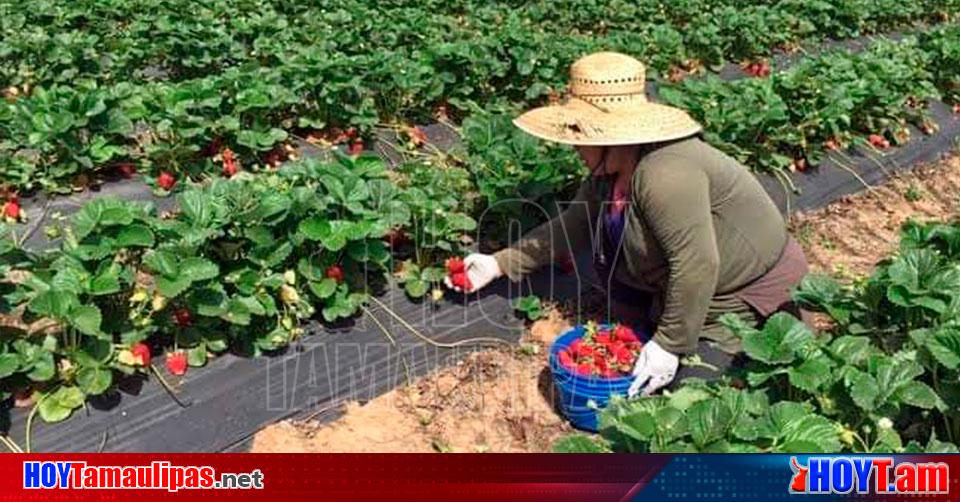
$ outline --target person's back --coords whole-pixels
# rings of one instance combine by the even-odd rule
[[[644,192],[664,188],[664,178],[684,177],[693,181],[701,171],[706,178],[718,253],[720,260],[716,293],[725,293],[737,290],[765,273],[778,261],[787,239],[785,224],[776,206],[754,175],[740,163],[696,137],[670,143],[651,152],[643,158],[635,176]],[[675,203],[695,205],[696,201],[684,200]]]

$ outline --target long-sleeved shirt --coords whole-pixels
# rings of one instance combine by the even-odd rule
[[[762,276],[776,264],[787,242],[786,227],[778,209],[755,177],[744,166],[696,137],[664,145],[644,155],[633,174],[630,206],[626,209],[624,234],[613,273],[618,281],[635,289],[661,294],[663,307],[654,339],[667,350],[677,353],[689,353],[695,350],[712,299],[735,292]],[[558,255],[590,246],[603,208],[603,194],[594,178],[583,183],[573,201],[560,215],[530,232],[514,245],[495,254],[501,269],[513,280],[553,261]]]

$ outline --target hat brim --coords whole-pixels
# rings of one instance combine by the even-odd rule
[[[703,128],[684,111],[673,107],[644,101],[633,103],[617,103],[610,106],[596,105],[577,99],[572,99],[566,103],[533,109],[514,119],[513,123],[522,130],[539,138],[563,144],[587,146],[613,146],[652,143],[683,138],[699,133]]]

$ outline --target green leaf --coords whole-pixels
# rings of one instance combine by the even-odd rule
[[[3,354],[0,354],[0,380],[9,377],[18,371],[20,364],[20,357],[14,353],[7,353]]]
[[[37,382],[42,382],[49,381],[56,376],[56,367],[53,355],[51,352],[42,352],[36,356],[36,359],[32,361],[31,369],[26,376],[31,380]]]
[[[73,308],[70,313],[69,318],[70,324],[76,329],[82,333],[87,335],[96,336],[101,334],[101,327],[102,318],[100,310],[96,305],[82,305]]]
[[[175,279],[166,277],[158,277],[156,280],[156,285],[158,290],[161,294],[169,299],[171,299],[177,296],[189,288],[192,282],[190,278],[186,276],[182,276]]]
[[[897,392],[897,396],[903,403],[923,409],[931,409],[944,406],[941,400],[934,390],[925,383],[918,381],[911,381],[900,387]]]
[[[341,220],[328,220],[317,217],[313,217],[302,221],[299,226],[299,230],[307,239],[320,241],[324,248],[330,251],[338,251],[342,249],[346,246],[348,239],[356,231],[355,224],[349,221]]]
[[[195,367],[201,367],[205,365],[207,361],[207,351],[204,343],[187,350],[188,365]]]
[[[720,401],[715,399],[696,402],[687,410],[687,420],[691,438],[696,445],[701,449],[707,445],[724,437],[733,417],[731,410]]]
[[[337,285],[336,280],[329,278],[325,278],[320,281],[312,281],[309,283],[309,287],[313,294],[320,299],[325,299],[331,296],[336,291]]]
[[[848,377],[850,384],[850,396],[856,405],[867,411],[872,411],[877,405],[877,400],[880,394],[880,389],[876,379],[872,375],[858,371],[854,371]]]
[[[883,428],[878,428],[877,434],[877,438],[871,453],[898,453],[902,446],[902,439],[896,430],[892,428],[885,429]]]
[[[869,338],[864,336],[842,336],[835,339],[830,345],[830,349],[836,357],[850,365],[858,365],[864,361],[871,355],[876,352],[876,348],[872,344]]]
[[[607,453],[611,450],[599,441],[595,440],[591,437],[583,434],[573,434],[560,439],[553,445],[553,451],[557,453]]]
[[[954,370],[960,368],[960,330],[950,328],[941,330],[928,340],[926,347],[937,361],[945,367]]]
[[[192,257],[184,260],[180,263],[179,270],[181,277],[186,277],[189,281],[194,282],[202,281],[216,278],[219,274],[219,268],[217,264],[207,259],[198,257]]]
[[[301,221],[298,228],[300,233],[301,233],[307,238],[311,240],[320,240],[326,230],[326,220],[318,216],[314,216]]]
[[[207,227],[213,222],[216,206],[220,203],[216,198],[212,198],[200,190],[190,190],[183,193],[179,198],[179,205],[182,214],[185,220],[191,223],[196,227]]]
[[[514,309],[524,313],[527,319],[532,320],[538,320],[542,315],[542,307],[540,297],[533,295],[529,295],[518,299],[514,303]]]
[[[99,268],[97,275],[90,279],[89,290],[90,294],[94,296],[112,294],[121,291],[121,287],[119,279],[119,275],[121,271],[120,265],[112,261]]]
[[[81,407],[85,400],[84,394],[79,388],[71,386],[65,386],[59,388],[51,394],[43,396],[39,402],[38,409],[40,415],[46,422],[51,423],[59,422],[69,418],[73,410]]]
[[[770,364],[784,364],[792,362],[795,357],[795,351],[805,346],[814,337],[806,325],[789,314],[781,312],[773,315],[765,324],[762,330],[744,332],[742,341],[744,352],[752,358]]]
[[[791,385],[810,393],[814,393],[822,386],[832,381],[833,377],[831,370],[832,366],[824,356],[819,358],[809,359],[798,366],[789,369],[788,376]]]
[[[40,293],[32,299],[29,305],[29,309],[36,314],[43,316],[48,316],[60,319],[66,318],[71,310],[80,302],[75,294],[69,292],[50,289]]]
[[[228,301],[227,312],[221,316],[221,318],[233,324],[242,325],[248,325],[251,320],[250,312],[245,303],[237,299],[232,299]]]
[[[226,311],[226,295],[222,290],[222,286],[217,285],[216,287],[206,287],[193,290],[189,302],[194,306],[196,313],[202,316],[215,317],[223,315]]]
[[[413,298],[421,298],[426,294],[429,288],[429,283],[419,279],[411,279],[404,282],[404,289],[409,296]]]
[[[87,395],[99,395],[106,391],[112,383],[112,372],[108,369],[98,366],[86,366],[79,369],[76,377],[79,388]]]
[[[135,224],[131,224],[121,229],[117,235],[115,242],[118,247],[153,247],[155,240],[154,234],[151,229],[145,225]]]
[[[207,349],[212,352],[217,353],[223,352],[228,349],[229,345],[227,335],[220,333],[222,334],[208,334],[204,336],[204,341]]]
[[[145,254],[142,261],[149,269],[166,277],[177,277],[179,272],[178,259],[174,254],[167,251],[159,250],[152,250]]]

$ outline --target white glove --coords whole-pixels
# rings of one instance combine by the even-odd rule
[[[635,378],[628,391],[628,396],[633,397],[640,393],[644,396],[648,396],[657,390],[669,384],[675,377],[679,364],[679,357],[665,350],[655,341],[651,341],[643,346],[635,364],[633,374]]]
[[[470,293],[479,290],[503,275],[503,274],[496,259],[491,255],[475,253],[469,255],[464,258],[464,263],[466,270],[472,289],[468,291],[464,291],[460,288],[453,285],[449,276],[445,277],[444,281],[447,287],[459,292],[463,292]]]

